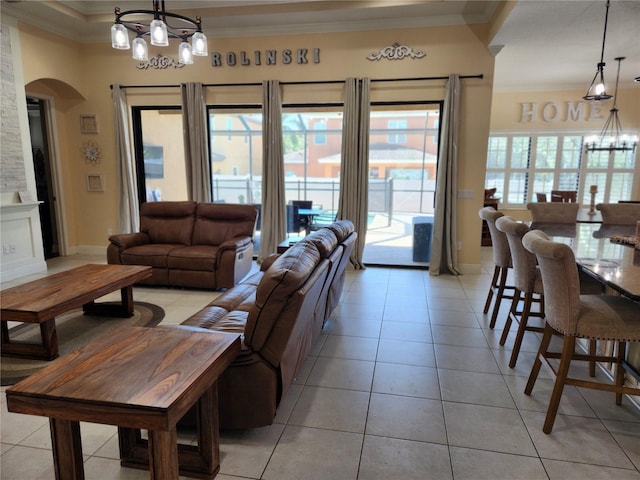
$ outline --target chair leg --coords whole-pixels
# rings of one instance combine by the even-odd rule
[[[504,267],[500,267],[500,278],[497,292],[489,327],[493,329],[495,326],[501,303],[506,285],[508,272],[508,268]]]
[[[615,386],[622,387],[624,383],[624,371],[623,362],[625,358],[626,352],[626,342],[618,342],[617,347],[616,361],[615,370]],[[622,392],[616,392],[616,404],[621,406],[622,400]]]
[[[524,392],[526,395],[530,395],[537,379],[542,362],[541,357],[546,355],[554,332],[550,325],[545,322],[543,337],[535,360]]]
[[[589,354],[593,359],[597,354],[597,340],[593,339],[592,339],[590,340],[589,341]],[[589,373],[590,377],[595,377],[596,373],[596,361],[594,360],[589,360]]]
[[[500,343],[501,347],[505,345],[512,322],[512,318],[514,318],[517,313],[517,306],[520,300],[521,290],[515,289],[509,313],[508,313],[504,328],[501,336]]]
[[[483,311],[484,314],[487,314],[490,308],[491,303],[494,293],[494,289],[496,288],[499,274],[501,267],[495,266],[492,280],[490,286],[485,304]]]
[[[548,408],[543,428],[543,432],[547,434],[552,431],[553,426],[565,384],[575,347],[575,336],[565,336],[564,339],[562,352],[560,361],[554,386]]]
[[[529,315],[530,314],[533,298],[533,292],[526,292],[524,298],[524,303],[516,336],[509,364],[510,369],[515,367],[526,329]]]

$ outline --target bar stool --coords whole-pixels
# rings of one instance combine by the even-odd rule
[[[504,346],[513,320],[518,321],[518,328],[509,363],[510,369],[515,367],[524,336],[525,331],[543,332],[545,328],[528,325],[529,316],[544,317],[544,301],[542,280],[539,268],[536,263],[535,255],[525,249],[522,244],[522,237],[530,231],[529,227],[509,216],[502,216],[496,220],[495,225],[498,230],[505,233],[509,245],[513,267],[515,290],[512,303],[499,345]],[[534,303],[539,303],[539,312],[532,312],[531,308]],[[522,312],[516,309],[523,295],[523,303]]]
[[[606,295],[580,295],[580,285],[574,253],[568,245],[551,241],[543,232],[535,230],[524,234],[523,245],[527,250],[535,254],[540,267],[545,296],[545,330],[537,356],[532,368],[524,393],[530,395],[534,387],[543,359],[554,373],[556,377],[543,428],[544,433],[551,433],[565,384],[569,385],[614,392],[617,406],[621,404],[623,394],[640,395],[640,388],[624,386],[624,375],[626,343],[640,341],[640,305],[622,296]],[[614,384],[572,378],[568,376],[571,360],[610,362],[615,363]],[[615,354],[600,356],[591,351],[587,354],[575,353],[576,338],[615,341]],[[549,345],[554,331],[564,335],[562,353],[550,352]],[[557,369],[549,358],[561,358]]]
[[[511,255],[508,242],[505,234],[497,229],[494,222],[504,214],[491,207],[484,207],[479,210],[479,216],[486,221],[489,230],[492,243],[493,260],[495,265],[493,276],[484,307],[483,313],[488,314],[494,294],[496,295],[490,322],[490,328],[494,329],[502,299],[512,299],[514,295],[506,295],[504,291],[513,291],[514,287],[507,284],[508,271],[512,266]]]

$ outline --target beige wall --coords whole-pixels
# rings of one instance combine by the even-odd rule
[[[580,134],[599,134],[613,105],[613,100],[592,103],[582,100],[585,90],[567,90],[566,91],[494,93],[491,116],[491,132],[509,133],[514,132],[576,132]],[[620,121],[625,132],[637,134],[640,132],[640,89],[637,87],[619,88],[617,104]],[[523,209],[501,209],[518,220],[531,220],[530,213]],[[634,200],[640,200],[640,186],[638,186]],[[640,183],[640,176],[636,182]]]
[[[62,179],[66,195],[65,210],[67,214],[71,251],[103,251],[107,241],[107,229],[117,227],[117,167],[115,162],[113,120],[110,85],[176,85],[181,82],[226,83],[260,82],[265,79],[278,79],[282,81],[339,80],[353,76],[376,79],[385,78],[484,74],[484,79],[463,80],[463,125],[461,136],[459,188],[473,191],[474,199],[459,201],[459,233],[464,245],[459,257],[461,264],[479,266],[479,222],[477,211],[481,203],[492,88],[493,58],[483,45],[486,28],[445,27],[366,32],[226,39],[210,39],[209,49],[220,53],[274,49],[320,48],[320,64],[264,65],[211,67],[207,58],[196,58],[195,64],[181,69],[139,70],[128,52],[114,51],[108,44],[80,45],[20,24],[25,84],[51,78],[59,82],[55,94],[58,122],[60,164],[65,174]],[[445,81],[434,82],[373,84],[372,100],[443,100]],[[286,87],[283,96],[285,102],[318,102],[341,95],[341,85],[306,85]],[[207,100],[214,103],[261,102],[261,89],[257,87],[209,89]],[[131,104],[179,104],[178,89],[132,90],[126,92]],[[426,52],[426,57],[418,59],[368,61],[365,56],[395,42]],[[83,161],[79,148],[87,139],[98,143],[102,150],[102,160],[96,167]],[[91,135],[80,133],[79,116],[86,113],[97,114],[100,133]],[[102,173],[105,178],[105,192],[86,192],[87,173]],[[175,56],[174,47],[149,52]]]
[[[320,63],[283,65],[279,56],[277,65],[228,66],[212,67],[207,58],[196,58],[195,64],[180,69],[138,70],[129,52],[115,51],[107,44],[81,45],[20,24],[24,82],[31,90],[49,95],[55,100],[59,156],[70,252],[93,249],[101,252],[107,241],[107,231],[117,227],[117,180],[110,85],[177,85],[188,80],[209,83],[258,83],[266,79],[278,79],[282,81],[339,80],[353,76],[377,79],[435,76],[484,74],[484,79],[464,79],[458,189],[470,190],[472,198],[459,199],[459,237],[463,242],[458,261],[471,271],[479,265],[480,249],[478,240],[480,224],[477,212],[482,202],[487,139],[490,130],[503,132],[516,131],[599,131],[611,105],[604,102],[599,112],[585,102],[580,106],[581,91],[492,93],[494,59],[484,47],[488,27],[438,27],[383,31],[242,38],[209,39],[209,52],[247,52],[252,59],[254,50],[276,50],[304,48],[320,48]],[[444,82],[372,83],[372,101],[397,100],[443,100]],[[341,84],[287,86],[282,89],[284,103],[334,101],[341,98]],[[207,103],[261,103],[261,88],[257,86],[208,88]],[[180,101],[178,88],[159,89],[127,89],[128,102],[133,105],[178,105]],[[640,130],[640,95],[637,89],[621,89],[619,96],[620,117],[625,129]],[[366,56],[396,42],[427,53],[421,60],[369,61]],[[79,148],[87,140],[95,141],[101,147],[103,156],[100,164],[93,166],[83,161]],[[78,117],[84,113],[97,114],[99,123],[99,134],[81,134]],[[87,173],[102,173],[105,178],[105,192],[86,192]],[[169,56],[176,56],[173,47],[151,50],[151,55],[161,52]],[[568,102],[573,110],[581,112],[577,117],[570,117]],[[516,217],[527,219],[527,212],[513,212]],[[523,117],[523,112],[534,109],[536,114]]]

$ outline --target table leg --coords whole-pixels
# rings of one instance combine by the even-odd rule
[[[59,353],[58,347],[56,326],[54,317],[39,324],[41,339],[41,344],[30,343],[28,342],[12,341],[9,337],[8,325],[6,321],[2,321],[2,340],[1,347],[3,356],[20,357],[33,359],[50,360],[57,358]]]
[[[218,406],[217,383],[204,393],[197,403],[196,407],[197,417],[197,429],[198,435],[196,448],[185,445],[179,445],[179,455],[180,471],[182,475],[211,479],[217,475],[220,465],[219,442],[219,427]]]
[[[178,477],[178,456],[177,433],[175,425],[173,428],[167,431],[151,430],[148,431],[149,438],[148,442],[149,450],[149,458],[150,476],[151,480],[176,480]]]
[[[196,404],[198,437],[196,446],[179,444],[175,438],[180,475],[204,479],[212,479],[217,475],[220,466],[218,405],[217,384],[215,384],[205,392]],[[134,429],[123,427],[118,427],[121,465],[132,468],[153,469],[152,432],[149,432],[149,441],[143,439],[139,429]],[[160,438],[161,442],[167,441],[166,438]],[[159,432],[155,432],[156,437]],[[163,448],[168,448],[166,444]]]
[[[116,316],[126,318],[133,316],[134,312],[133,290],[133,286],[131,285],[121,289],[121,304],[103,303],[97,303],[93,301],[83,305],[83,310],[85,314],[92,315],[105,315]]]
[[[55,475],[56,480],[84,480],[83,459],[80,430],[80,425],[78,421],[72,421],[50,418],[50,426]]]

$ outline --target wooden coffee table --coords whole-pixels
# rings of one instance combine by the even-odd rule
[[[57,360],[38,372],[6,390],[8,411],[49,417],[56,480],[84,480],[83,461],[79,421],[119,426],[121,464],[138,468],[149,468],[152,479],[177,480],[179,475],[213,479],[219,470],[219,445],[217,387],[216,381],[240,351],[240,335],[176,327],[122,327]],[[196,405],[198,429],[197,446],[178,445],[176,424],[192,406]],[[133,429],[148,429],[148,439],[143,452],[131,442]]]
[[[82,307],[87,314],[129,317],[133,315],[134,308],[132,288],[133,284],[152,275],[151,266],[112,265],[88,264],[7,289],[0,292],[1,347],[3,356],[14,356],[37,359],[51,360],[58,356],[58,348],[55,317],[76,308]],[[40,324],[42,344],[10,341],[7,321],[14,321]],[[121,289],[121,304],[109,304],[95,303],[94,300],[114,291]]]

